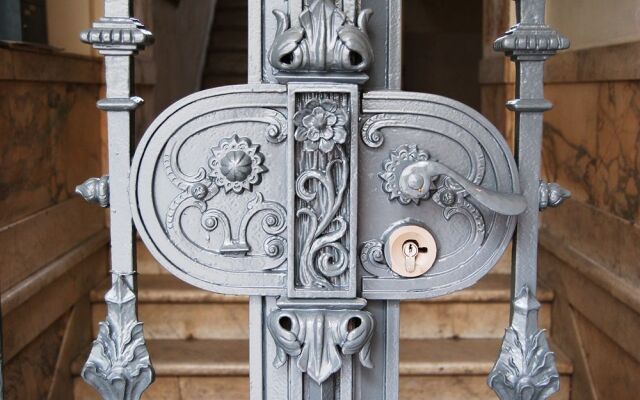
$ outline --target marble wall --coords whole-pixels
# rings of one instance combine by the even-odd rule
[[[572,191],[574,199],[596,207],[633,224],[639,224],[640,218],[640,81],[613,81],[560,84],[555,84],[547,86],[546,97],[555,104],[555,109],[545,114],[544,157],[544,173],[549,179],[561,182]]]
[[[73,194],[75,186],[91,176],[100,176],[105,170],[102,157],[102,115],[94,106],[102,90],[102,65],[99,60],[39,50],[0,48],[0,250],[0,291],[2,303],[3,335],[3,352],[5,368],[5,399],[46,399],[52,384],[59,381],[68,369],[57,365],[67,327],[67,317],[93,286],[107,277],[107,263],[105,217],[103,210],[88,204]],[[91,332],[88,319],[80,329]],[[83,344],[89,345],[88,333]]]

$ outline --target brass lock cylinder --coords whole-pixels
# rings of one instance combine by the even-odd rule
[[[386,261],[392,270],[397,274],[403,277],[411,278],[420,276],[424,274],[434,265],[437,255],[437,245],[434,237],[427,229],[421,226],[413,224],[408,224],[397,227],[390,231],[387,236],[384,249]]]

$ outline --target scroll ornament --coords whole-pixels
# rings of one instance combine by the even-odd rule
[[[291,26],[290,16],[280,10],[273,11],[277,21],[277,33],[268,55],[271,65],[277,70],[287,71],[350,72],[361,72],[367,70],[373,62],[373,50],[365,27],[373,10],[368,9],[362,10],[357,17],[357,26],[330,0],[316,0],[299,15],[300,26]]]
[[[348,311],[342,310],[276,310],[269,315],[267,326],[276,344],[277,350],[275,359],[273,363],[276,368],[282,367],[287,361],[287,356],[292,357],[301,371],[306,373],[315,381],[320,384],[342,368],[342,357],[357,354],[362,365],[367,368],[373,367],[370,357],[370,349],[373,332],[374,320],[369,312],[357,310]]]

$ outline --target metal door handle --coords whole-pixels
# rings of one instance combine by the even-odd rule
[[[431,182],[440,175],[444,175],[448,176],[454,180],[466,190],[469,194],[472,197],[485,207],[493,211],[503,215],[518,215],[522,213],[526,210],[527,206],[524,196],[514,193],[500,193],[475,184],[458,173],[437,161],[428,160],[416,162],[406,167],[401,174],[399,182],[400,189],[404,194],[413,198],[423,198],[427,197]]]

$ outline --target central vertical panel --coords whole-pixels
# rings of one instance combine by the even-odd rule
[[[290,298],[352,298],[356,297],[357,225],[357,165],[358,89],[356,85],[289,84],[288,185],[289,210],[295,210],[289,214],[289,250],[288,293]]]

